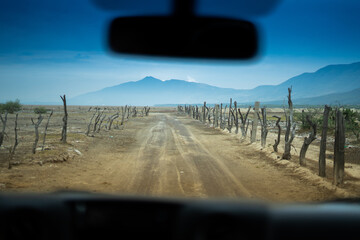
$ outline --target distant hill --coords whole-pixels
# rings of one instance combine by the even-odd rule
[[[312,73],[304,73],[289,79],[278,85],[264,85],[248,90],[243,90],[228,88],[221,88],[205,84],[172,79],[165,81],[149,76],[141,80],[134,82],[128,82],[89,93],[68,100],[69,104],[76,105],[122,105],[126,104],[137,105],[184,104],[201,103],[206,100],[209,103],[228,102],[230,97],[236,100],[240,103],[252,102],[257,100],[263,102],[283,102],[287,94],[287,88],[292,86],[294,103],[315,105],[336,103],[343,104],[360,104],[360,96],[359,92],[360,84],[360,62],[351,64],[330,65],[320,69]]]
[[[360,88],[344,93],[337,93],[325,95],[317,97],[307,98],[296,99],[294,100],[294,104],[301,105],[326,105],[324,104],[333,105],[360,105]]]
[[[182,103],[186,103],[203,102],[205,98],[209,101],[215,101],[218,99],[226,99],[230,96],[237,94],[239,90],[228,88],[220,88],[205,84],[172,79],[173,80],[162,81],[150,76],[135,82],[128,82],[94,92],[85,94],[74,98],[69,101],[70,104],[91,105],[121,105],[125,104],[138,105],[152,105],[159,104]]]
[[[293,99],[314,97],[337,93],[341,93],[351,91],[360,87],[360,62],[356,62],[358,63],[333,65],[329,65],[318,70],[312,73],[304,73],[289,79],[281,84],[273,86],[260,86],[248,91],[251,91],[250,97],[261,96],[258,100],[262,101],[279,100],[284,99],[284,95],[286,96],[288,87],[293,86],[293,94],[292,92]],[[250,101],[254,101],[253,97]]]

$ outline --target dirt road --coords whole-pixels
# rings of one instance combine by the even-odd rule
[[[101,134],[76,145],[77,149],[83,154],[63,164],[28,165],[15,167],[11,170],[1,170],[0,182],[9,190],[24,191],[52,191],[60,189],[74,189],[98,192],[106,192],[130,195],[171,196],[178,197],[240,197],[260,199],[275,201],[312,201],[336,198],[334,193],[318,186],[272,164],[270,159],[263,153],[247,143],[241,143],[238,138],[225,133],[218,129],[213,129],[187,117],[173,113],[154,113],[148,117],[133,119],[126,125],[125,129]]]
[[[132,149],[131,153],[126,156],[124,160],[130,164],[126,169],[127,174],[119,178],[119,172],[114,169],[122,168],[118,161],[113,163],[114,170],[111,177],[112,181],[118,181],[117,185],[121,186],[126,185],[126,191],[140,194],[153,195],[161,195],[206,196],[250,196],[248,190],[243,186],[239,180],[219,158],[211,153],[207,147],[203,146],[200,142],[182,122],[169,115],[160,114],[155,117],[153,122],[143,129],[137,135],[137,141],[139,145]]]

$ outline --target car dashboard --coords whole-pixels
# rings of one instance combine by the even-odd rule
[[[274,204],[255,201],[241,200],[172,199],[141,197],[130,197],[83,193],[54,193],[50,194],[4,194],[0,196],[0,239],[131,239],[275,239],[304,239],[308,238],[335,239],[358,239],[360,232],[360,206],[356,203],[337,202],[298,204]]]

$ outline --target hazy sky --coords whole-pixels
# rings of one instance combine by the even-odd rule
[[[111,18],[123,13],[115,11],[105,11],[97,8],[87,0],[65,0],[59,1],[37,0],[0,0],[0,102],[18,98],[23,102],[52,102],[60,100],[59,95],[65,93],[70,98],[80,94],[129,81],[135,81],[149,75],[162,79],[180,79],[205,83],[221,87],[244,88],[251,88],[264,84],[278,84],[293,76],[306,72],[312,72],[328,64],[349,63],[360,61],[360,0],[284,0],[269,16],[253,17],[261,29],[262,43],[262,53],[260,59],[253,63],[208,63],[192,60],[187,62],[164,59],[137,58],[111,55],[107,51],[104,41],[107,26]]]

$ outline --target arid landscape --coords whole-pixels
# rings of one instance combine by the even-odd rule
[[[74,190],[132,195],[171,197],[191,197],[250,198],[278,202],[321,201],[347,197],[355,197],[360,195],[360,166],[356,160],[359,156],[358,145],[346,148],[345,156],[352,161],[345,161],[345,175],[343,184],[336,186],[332,183],[333,154],[330,140],[327,152],[327,175],[324,179],[318,176],[319,139],[315,140],[310,146],[306,156],[308,164],[304,167],[299,165],[299,152],[306,132],[298,133],[294,139],[291,160],[284,160],[280,158],[284,148],[282,140],[279,145],[279,152],[275,153],[272,146],[276,137],[276,128],[272,125],[269,129],[266,148],[260,146],[260,127],[258,129],[256,142],[250,143],[248,138],[242,139],[240,133],[229,132],[198,121],[183,113],[177,111],[176,107],[152,107],[147,117],[139,106],[137,116],[129,116],[121,126],[121,117],[115,120],[110,131],[105,120],[100,130],[86,134],[90,120],[96,111],[84,106],[69,106],[68,138],[65,144],[60,142],[62,123],[62,106],[46,106],[55,112],[50,120],[45,145],[42,151],[43,132],[48,114],[44,114],[44,122],[39,126],[40,138],[35,154],[31,153],[35,134],[31,118],[37,118],[33,111],[34,106],[24,106],[18,118],[18,134],[19,142],[9,170],[9,151],[14,141],[13,133],[15,114],[9,114],[7,129],[4,143],[0,150],[0,191],[9,192],[49,192],[63,190]],[[120,110],[116,107],[101,108],[104,115],[110,116]],[[281,111],[275,108],[267,110],[269,116]]]

